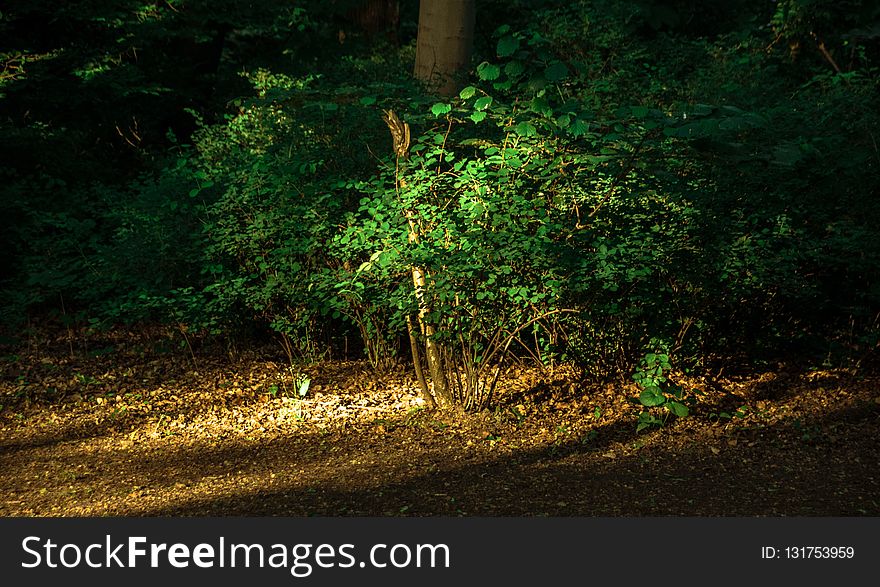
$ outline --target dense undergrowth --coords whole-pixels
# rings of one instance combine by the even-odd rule
[[[182,336],[225,338],[275,334],[292,361],[317,360],[331,348],[358,347],[379,370],[410,354],[408,327],[419,312],[428,328],[414,333],[442,344],[456,401],[472,408],[489,403],[499,364],[510,353],[539,363],[572,362],[590,377],[635,371],[658,356],[688,370],[786,360],[814,366],[865,367],[874,359],[880,336],[878,74],[880,10],[870,2],[802,0],[775,2],[479,2],[474,66],[459,95],[447,100],[428,95],[411,79],[415,11],[404,5],[397,41],[342,34],[346,3],[262,3],[259,11],[230,0],[205,19],[206,2],[182,1],[146,6],[121,0],[54,9],[33,2],[2,14],[2,214],[8,223],[2,297],[10,333],[37,319],[98,329],[159,322],[173,325]],[[412,130],[411,148],[396,156],[383,118],[394,111]],[[428,277],[423,288],[413,288],[414,267]]]

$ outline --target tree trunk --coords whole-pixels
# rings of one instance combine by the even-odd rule
[[[344,15],[346,21],[355,25],[359,31],[366,35],[367,39],[371,41],[384,35],[386,39],[394,45],[398,45],[398,33],[400,22],[399,0],[361,0],[351,8]],[[343,43],[347,35],[345,29],[340,29],[339,34],[339,41]]]
[[[453,402],[446,375],[446,366],[442,347],[436,341],[436,332],[433,326],[424,319],[430,310],[424,296],[427,283],[424,271],[418,267],[412,267],[412,275],[415,292],[419,307],[419,320],[425,339],[426,358],[433,385],[433,393],[442,408],[450,408]],[[409,237],[412,243],[417,237],[414,227],[411,222],[410,235]]]
[[[411,316],[407,315],[406,320],[414,367],[418,382],[420,387],[421,395],[428,409],[432,410],[436,408],[436,402],[431,394],[428,384],[421,365],[421,361],[416,332]]]
[[[475,18],[475,0],[420,0],[419,25],[414,76],[425,83],[430,89],[444,96],[450,96],[456,93],[459,87],[458,74],[469,65],[472,50]]]

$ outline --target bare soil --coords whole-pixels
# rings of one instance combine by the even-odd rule
[[[689,392],[690,416],[636,433],[638,388],[626,381],[605,385],[581,385],[570,369],[509,368],[491,409],[475,414],[450,414],[422,410],[413,375],[403,368],[380,375],[361,362],[334,361],[292,370],[288,363],[259,356],[196,355],[120,336],[82,350],[59,339],[43,346],[6,347],[0,369],[0,514],[4,516],[846,516],[880,516],[880,378],[833,370],[796,373],[783,370],[712,381],[676,378]],[[297,395],[297,370],[312,379],[305,399]]]

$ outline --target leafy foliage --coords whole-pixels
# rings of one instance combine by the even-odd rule
[[[147,6],[125,1],[59,8],[37,3],[3,14],[4,40],[2,210],[13,226],[3,245],[14,253],[3,270],[3,297],[9,319],[52,312],[95,324],[160,321],[216,336],[251,330],[278,334],[290,359],[312,360],[355,341],[378,370],[408,355],[408,324],[421,321],[415,339],[442,346],[455,401],[474,409],[487,405],[506,359],[577,363],[588,377],[639,371],[642,403],[682,417],[687,411],[676,392],[662,383],[670,362],[694,368],[785,359],[863,366],[880,339],[880,239],[876,239],[878,185],[876,8],[869,2],[786,1],[771,6],[743,1],[716,14],[687,2],[484,3],[481,22],[507,21],[479,42],[471,78],[458,95],[440,102],[409,80],[413,44],[347,43],[335,30],[344,10],[317,4],[266,3],[259,10],[233,0],[222,10],[194,0]],[[413,131],[408,153],[395,155],[381,116],[386,109],[394,109]],[[209,69],[176,59],[186,43],[212,51]],[[45,37],[27,38],[51,14]],[[423,273],[425,286],[414,284],[413,270]],[[667,349],[644,357],[646,346]]]
[[[672,369],[668,354],[662,353],[649,353],[639,362],[639,368],[633,377],[641,389],[638,399],[639,403],[648,409],[641,412],[638,418],[637,432],[651,426],[662,426],[671,414],[681,419],[689,415],[689,408],[683,403],[686,394],[684,389],[680,386],[669,384],[665,374]],[[666,413],[663,418],[659,418],[649,408],[665,408]]]

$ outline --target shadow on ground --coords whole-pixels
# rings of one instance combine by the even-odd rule
[[[0,453],[0,515],[81,516],[701,516],[880,516],[880,410],[873,382],[815,378],[809,381],[758,384],[737,394],[727,392],[705,400],[691,416],[649,433],[636,433],[633,419],[621,410],[620,390],[601,411],[617,415],[599,420],[590,415],[600,393],[582,404],[559,409],[573,398],[562,397],[556,408],[535,410],[519,420],[506,411],[509,402],[526,401],[526,395],[513,393],[501,399],[499,412],[447,419],[434,413],[404,414],[324,428],[310,426],[275,434],[237,431],[226,438],[172,436],[159,438],[115,431],[113,426],[70,420],[54,428],[46,417],[30,432],[23,428],[4,441]],[[770,419],[758,414],[742,421],[710,419],[710,412],[744,403],[784,415]],[[200,410],[182,400],[168,409],[186,414]],[[799,393],[770,386],[799,385]],[[536,408],[556,400],[544,398]]]

